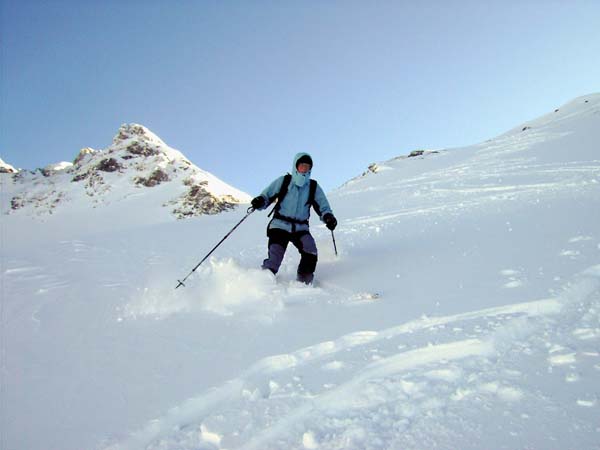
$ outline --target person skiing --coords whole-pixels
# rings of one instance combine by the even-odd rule
[[[316,181],[310,178],[313,165],[312,157],[307,153],[298,153],[294,158],[292,173],[277,178],[255,198],[250,203],[255,210],[264,210],[277,199],[277,202],[271,213],[274,217],[267,226],[268,248],[268,257],[263,261],[262,268],[277,274],[284,257],[287,246],[291,242],[298,250],[301,256],[297,271],[297,280],[306,284],[312,284],[317,263],[317,248],[314,239],[309,230],[309,220],[311,206],[330,230],[335,230],[337,222],[329,203],[323,191]]]

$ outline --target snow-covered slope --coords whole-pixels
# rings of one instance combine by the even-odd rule
[[[600,156],[600,94],[581,97],[542,118],[524,124],[482,144],[382,162],[328,195],[340,223],[335,235],[340,257],[334,257],[331,233],[313,219],[312,228],[320,250],[316,287],[308,288],[293,282],[298,256],[291,247],[276,281],[258,268],[265,255],[267,214],[253,213],[181,289],[174,290],[177,281],[245,214],[242,209],[181,221],[140,225],[129,233],[104,227],[101,233],[80,220],[77,233],[55,237],[45,223],[19,221],[18,214],[4,216],[2,342],[3,428],[7,448],[50,449],[406,449],[597,448],[600,434],[600,215]],[[131,214],[141,213],[137,202],[130,202]]]
[[[12,191],[9,213],[41,217],[58,212],[88,214],[92,208],[101,207],[103,216],[112,213],[127,215],[133,204],[138,205],[141,197],[147,198],[144,218],[155,217],[154,221],[163,219],[170,214],[178,219],[204,214],[213,214],[232,209],[235,205],[249,200],[248,195],[230,186],[192,164],[184,155],[166,145],[159,137],[143,126],[136,124],[126,124],[121,126],[110,147],[100,151],[89,148],[82,149],[72,164],[64,161],[34,172],[23,171],[4,181],[5,189]],[[7,212],[8,205],[3,205],[3,213]]]

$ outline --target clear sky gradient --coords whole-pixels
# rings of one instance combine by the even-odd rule
[[[295,152],[310,151],[316,164],[312,174],[328,191],[362,172],[369,163],[388,159],[418,148],[447,148],[479,143],[578,96],[600,91],[600,0],[552,1],[330,1],[56,0],[50,1],[0,0],[0,121],[0,157],[13,166],[30,169],[61,161],[71,161],[82,147],[107,148],[121,123],[142,123],[206,171],[253,195],[277,176],[289,170]]]

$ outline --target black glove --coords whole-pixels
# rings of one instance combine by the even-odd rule
[[[258,196],[251,200],[251,206],[256,210],[261,209],[265,204],[265,200],[263,196]]]
[[[323,219],[328,229],[333,231],[335,229],[337,225],[337,221],[333,214],[329,213],[326,213],[323,217]]]

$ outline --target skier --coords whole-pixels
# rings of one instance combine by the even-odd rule
[[[276,274],[280,268],[288,243],[292,242],[302,256],[297,270],[297,280],[306,284],[311,284],[313,280],[317,262],[317,249],[314,239],[309,230],[309,218],[311,205],[330,231],[337,227],[337,220],[333,214],[328,201],[323,191],[316,181],[309,179],[313,165],[312,157],[307,153],[298,153],[294,159],[292,174],[288,174],[277,178],[258,196],[251,201],[252,207],[257,210],[262,210],[266,208],[277,199],[277,203],[271,212],[274,216],[267,226],[268,246],[268,258],[263,261],[262,268]]]

